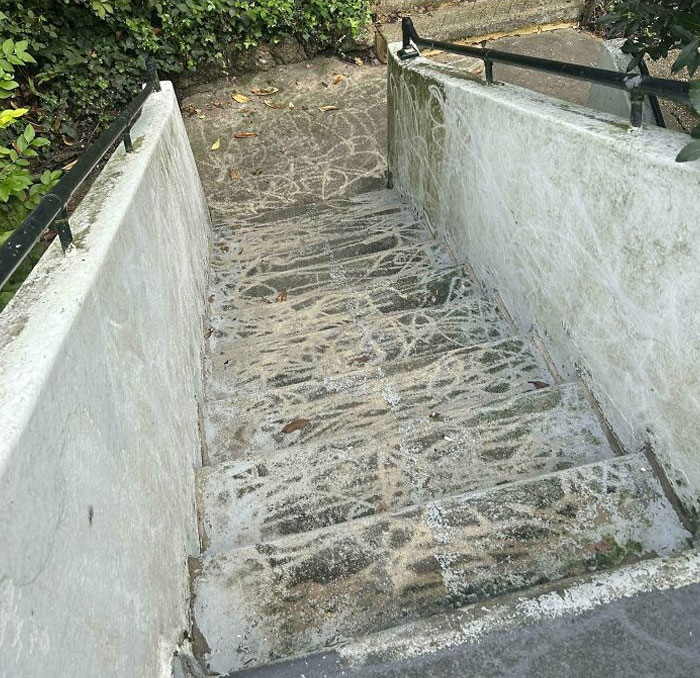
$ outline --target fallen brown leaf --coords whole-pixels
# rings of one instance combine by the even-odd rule
[[[288,107],[284,104],[267,100],[263,102],[265,106],[266,106],[273,109],[285,109]]]
[[[360,365],[365,364],[370,360],[370,356],[368,355],[364,355],[357,357],[350,360],[350,364],[358,364]]]
[[[231,180],[240,180],[241,176],[240,170],[232,168],[228,168],[228,175]]]
[[[234,134],[234,138],[239,139],[243,139],[255,137],[257,136],[257,133],[253,132],[247,132],[239,131]]]
[[[231,96],[233,100],[241,104],[245,104],[249,102],[250,98],[242,94],[236,92],[231,95]]]
[[[61,168],[64,171],[68,171],[74,167],[78,161],[77,159],[74,160],[68,163]]]
[[[267,96],[275,93],[279,91],[279,89],[275,87],[269,87],[262,89],[257,86],[251,89],[251,93],[257,96]]]
[[[287,434],[302,429],[309,423],[309,419],[299,418],[290,422],[283,427],[282,433]]]
[[[548,383],[541,381],[529,381],[526,383],[532,384],[537,390],[546,388],[550,385]]]
[[[285,302],[287,299],[287,290],[283,289],[282,289],[277,296],[276,301],[278,303]]]
[[[318,109],[322,112],[325,112],[338,110],[338,108],[334,105],[329,105],[325,106],[322,106]]]
[[[332,79],[331,83],[332,85],[336,85],[340,83],[344,78],[343,74],[338,74]]]

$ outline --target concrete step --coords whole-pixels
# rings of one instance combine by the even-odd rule
[[[230,331],[220,331],[210,338],[212,372],[220,379],[228,379],[239,388],[255,383],[272,387],[286,386],[311,379],[320,374],[342,373],[360,366],[374,366],[390,361],[401,361],[505,338],[513,332],[502,319],[493,303],[482,297],[465,298],[459,304],[434,308],[421,308],[384,314],[353,314],[350,310],[335,317],[336,326],[315,330],[299,324],[294,314],[281,317],[261,341],[260,336],[242,338]]]
[[[371,439],[381,440],[394,412],[422,417],[449,404],[465,407],[472,407],[532,389],[531,381],[551,381],[546,367],[525,336],[513,338],[376,366],[365,365],[341,374],[317,374],[315,378],[292,386],[272,389],[264,387],[237,388],[234,379],[228,385],[228,394],[218,399],[211,399],[206,403],[207,445],[211,463],[254,457],[299,443],[308,443],[355,434]],[[297,422],[293,431],[285,430],[292,422]],[[216,381],[220,392],[225,386]]]
[[[617,678],[651,677],[684,678],[695,675],[700,661],[700,647],[696,640],[700,633],[700,553],[687,551],[665,557],[651,558],[615,569],[586,575],[503,596],[484,605],[472,605],[373,634],[332,649],[229,674],[227,678],[288,678],[295,675],[310,678],[458,678],[501,678],[505,675],[527,678],[560,678],[564,675],[588,676],[613,675]]]
[[[655,555],[663,555],[686,548],[689,534],[683,529],[642,453],[635,454],[486,490],[440,500],[392,514],[375,516],[203,558],[195,574],[193,607],[200,653],[213,671],[224,673],[287,657],[322,650],[344,641],[452,609],[533,586]]]
[[[434,11],[422,12],[411,12],[409,7],[403,6],[396,8],[405,15],[410,14],[419,35],[443,41],[458,41],[464,39],[475,39],[565,24],[572,25],[578,21],[585,5],[585,0],[520,0],[516,3],[491,0],[476,0],[472,2],[460,2],[438,5]],[[401,21],[381,24],[377,33],[383,44],[378,45],[378,55],[385,53],[386,44],[401,40]],[[388,5],[405,5],[404,0],[388,1]],[[380,15],[390,13],[380,11]],[[419,5],[411,1],[411,5]]]
[[[397,198],[393,191],[381,190],[348,199],[317,204],[289,207],[214,224],[215,237],[212,249],[211,260],[214,281],[239,277],[254,269],[258,274],[280,272],[327,263],[330,258],[342,260],[431,239],[432,235],[425,222],[416,218],[409,208]]]
[[[243,276],[220,272],[215,281],[228,299],[231,310],[257,309],[263,305],[300,301],[334,291],[346,290],[349,286],[365,288],[378,278],[391,281],[402,278],[418,279],[424,275],[453,268],[454,263],[443,246],[434,240],[409,244],[404,244],[393,235],[365,240],[364,244],[372,251],[357,257],[351,252],[328,250],[324,256],[309,257],[309,261],[298,262],[290,259],[286,269],[270,270],[266,259],[248,269]]]
[[[411,505],[614,457],[596,418],[577,385],[569,384],[530,392],[475,408],[447,406],[417,419],[404,418],[394,427],[386,427],[383,439],[337,440],[326,446],[296,445],[261,458],[225,463],[199,469],[200,511],[201,516],[200,535],[204,535],[208,554],[252,544],[293,533],[304,532],[366,516],[400,510]]]
[[[215,355],[220,345],[225,349],[232,344],[245,340],[255,341],[261,346],[282,335],[296,336],[304,332],[310,333],[352,327],[362,320],[378,319],[384,314],[416,310],[457,309],[474,297],[482,298],[482,292],[466,267],[450,267],[442,270],[424,269],[369,279],[360,285],[343,287],[329,286],[321,292],[315,291],[305,294],[288,296],[284,302],[270,303],[260,300],[243,308],[229,292],[221,286],[214,287],[210,296],[212,315],[210,319],[211,333],[211,352]]]

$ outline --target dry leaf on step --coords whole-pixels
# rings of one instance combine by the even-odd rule
[[[541,381],[528,381],[528,383],[533,385],[537,390],[545,388],[546,388],[550,385],[548,383]]]
[[[292,421],[285,425],[283,429],[282,428],[282,433],[288,434],[298,430],[302,429],[309,423],[308,419],[300,418]]]
[[[337,106],[332,105],[328,105],[326,106],[322,106],[318,109],[322,112],[325,112],[338,110]]]
[[[277,103],[278,102],[268,101],[267,100],[263,102],[265,106],[266,106],[273,109],[286,109],[287,107],[285,104]]]
[[[281,290],[277,296],[276,301],[278,303],[285,302],[287,299],[287,290],[283,289],[284,290]]]
[[[212,144],[211,149],[212,150],[216,150],[220,148],[220,140],[218,139]]]
[[[332,85],[336,85],[340,83],[344,78],[343,74],[338,74],[332,79],[331,83]]]
[[[232,168],[228,168],[228,175],[231,180],[240,180],[241,176],[240,170]]]
[[[231,95],[233,100],[241,104],[245,104],[249,102],[250,101],[249,97],[246,96],[242,94],[236,92]]]
[[[239,139],[243,139],[255,137],[256,137],[258,133],[252,132],[239,131],[234,134],[234,138]]]

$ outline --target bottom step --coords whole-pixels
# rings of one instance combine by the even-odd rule
[[[614,676],[618,678],[686,678],[697,675],[700,655],[700,553],[688,552],[666,558],[651,559],[604,573],[566,582],[566,588],[546,586],[504,597],[487,605],[478,605],[452,611],[360,639],[333,650],[230,674],[227,678],[342,678],[463,678],[468,675],[483,678],[502,678],[506,675],[521,678],[560,678],[564,676]]]
[[[653,555],[661,555],[685,548],[688,536],[665,497],[644,456],[637,454],[418,506],[394,514],[373,517],[203,558],[195,583],[194,615],[202,640],[200,649],[211,669],[224,673],[295,655],[318,651],[343,641],[499,595]]]

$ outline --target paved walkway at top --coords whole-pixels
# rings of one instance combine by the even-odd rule
[[[384,66],[357,65],[334,58],[320,57],[309,62],[276,67],[270,71],[212,82],[186,94],[181,101],[187,129],[215,223],[229,217],[260,212],[293,204],[317,202],[353,195],[384,186],[386,136],[386,70]],[[241,139],[241,133],[255,133]],[[232,99],[235,93],[242,103]]]

